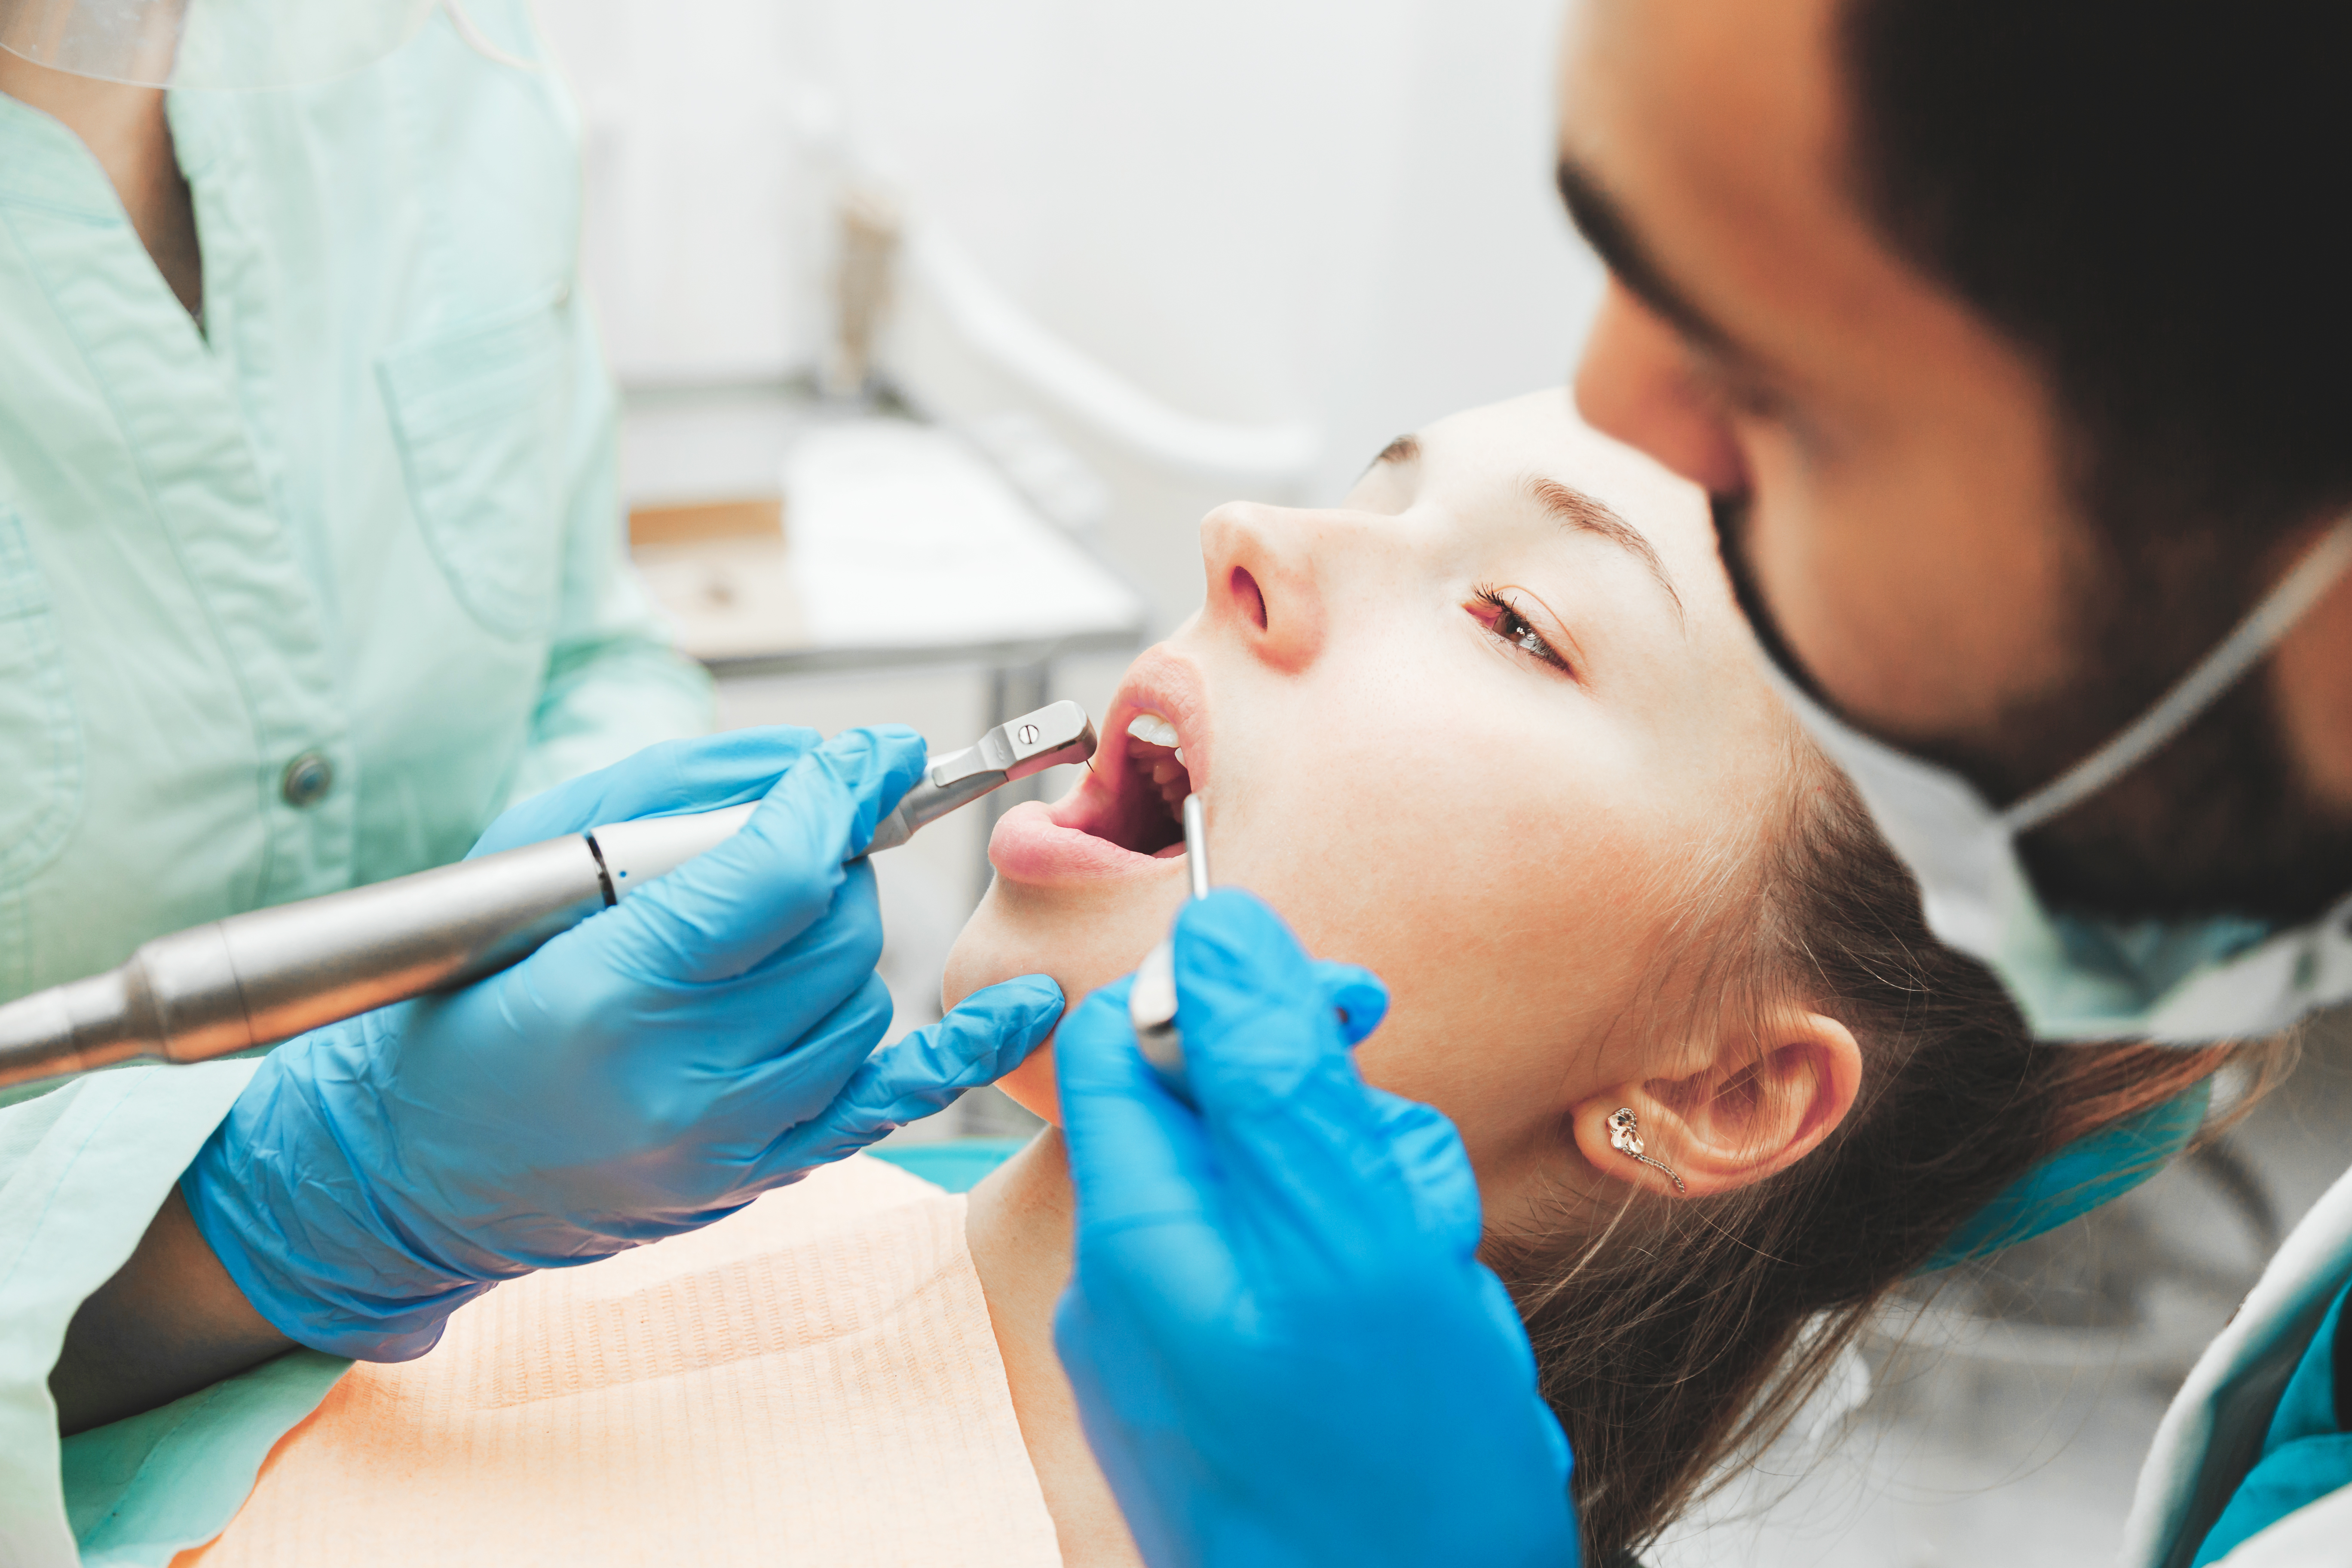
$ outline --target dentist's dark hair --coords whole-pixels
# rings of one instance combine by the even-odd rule
[[[2344,287],[2338,209],[2352,175],[2352,145],[2339,114],[2347,24],[2338,8],[2301,0],[1845,0],[1839,39],[1850,100],[1849,157],[1864,206],[1893,244],[2039,357],[2079,438],[2090,482],[2160,474],[2183,522],[2221,523],[2246,535],[2288,531],[2352,500],[2351,291]]]
[[[1549,1217],[1516,1234],[1490,1234],[1486,1254],[1514,1291],[1536,1347],[1542,1392],[1562,1421],[1577,1458],[1573,1484],[1591,1562],[1611,1564],[1653,1542],[1667,1523],[1785,1428],[1874,1310],[1960,1227],[2047,1153],[2187,1091],[2233,1060],[2248,1062],[2266,1082],[2277,1048],[2231,1046],[2189,1051],[2137,1044],[2048,1046],[2032,1042],[2016,1008],[1984,967],[1936,942],[1924,924],[1916,884],[1878,835],[1847,782],[1791,727],[1781,808],[1734,841],[1700,847],[1675,937],[1651,994],[1691,1000],[1624,1020],[1624,1027],[1664,1039],[1694,1026],[1750,1034],[1793,1005],[1832,1016],[1854,1033],[1864,1056],[1861,1094],[1843,1123],[1813,1152],[1761,1183],[1721,1196],[1677,1201],[1638,1192],[1596,1201],[1562,1191]]]
[[[2305,536],[2352,505],[2352,294],[2341,277],[2338,207],[2352,176],[2352,144],[2338,113],[2347,23],[2339,8],[2302,0],[1840,0],[1832,44],[1846,100],[1841,177],[1888,247],[1972,310],[2036,370],[2051,401],[2063,475],[2092,532],[2073,616],[2083,678],[2005,712],[2000,736],[1941,754],[1997,802],[2040,785],[2139,714],[2248,611]],[[2284,925],[2318,918],[2352,885],[2352,816],[2309,776],[2265,678],[2246,680],[2120,785],[2020,840],[2021,858],[2045,900],[2123,920],[2226,911]]]

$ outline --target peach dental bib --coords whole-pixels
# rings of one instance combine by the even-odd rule
[[[577,1268],[548,1271],[503,1285],[455,1313],[438,1347],[415,1363],[355,1365],[308,1419],[278,1441],[244,1507],[220,1537],[175,1559],[180,1568],[252,1564],[745,1563],[856,1568],[954,1563],[967,1568],[1043,1568],[1061,1562],[1053,1525],[1028,1458],[964,1232],[965,1202],[882,1162],[858,1157],[818,1172],[702,1230]]]

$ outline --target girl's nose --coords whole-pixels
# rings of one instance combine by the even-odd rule
[[[1320,513],[1238,502],[1222,506],[1203,520],[1202,536],[1208,592],[1203,618],[1212,627],[1237,638],[1268,666],[1297,672],[1314,662],[1325,640],[1327,616],[1324,576],[1318,560],[1328,552],[1318,550]]]
[[[1640,449],[1714,495],[1737,494],[1747,489],[1744,461],[1715,400],[1695,384],[1684,347],[1675,330],[1612,279],[1587,341],[1574,382],[1576,403],[1584,419],[1595,428]]]

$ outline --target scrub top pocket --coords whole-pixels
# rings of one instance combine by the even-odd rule
[[[57,854],[73,825],[82,801],[82,740],[47,585],[14,508],[0,503],[0,887],[19,887]]]
[[[565,296],[553,296],[526,308],[391,351],[379,361],[378,374],[417,521],[453,595],[482,626],[505,638],[522,639],[546,635],[554,618],[562,564],[563,440],[574,376]]]

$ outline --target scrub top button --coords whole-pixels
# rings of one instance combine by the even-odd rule
[[[281,779],[281,795],[288,804],[298,808],[310,806],[323,797],[333,784],[333,767],[329,758],[320,751],[312,750],[300,752],[287,764]]]

